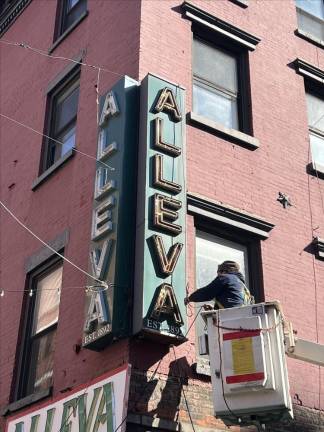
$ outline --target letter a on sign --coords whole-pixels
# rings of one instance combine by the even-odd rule
[[[157,103],[155,106],[155,111],[158,112],[166,112],[170,113],[173,118],[174,121],[180,121],[182,118],[181,113],[178,106],[175,98],[173,93],[171,89],[167,87],[165,87],[161,92]]]
[[[89,333],[99,324],[106,324],[111,323],[111,319],[110,314],[109,307],[105,293],[102,289],[93,293],[92,294],[88,311],[86,321],[84,327],[84,331]]]
[[[101,114],[99,122],[99,126],[102,127],[110,116],[113,116],[118,114],[119,112],[118,105],[115,97],[113,92],[109,92],[106,96]]]
[[[154,319],[158,319],[163,318],[171,321],[177,325],[183,325],[183,321],[177,301],[173,289],[171,285],[166,283],[162,283],[157,289],[157,294],[155,297],[155,301],[152,305],[152,309],[151,316]]]

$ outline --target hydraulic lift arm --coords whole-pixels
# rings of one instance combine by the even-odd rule
[[[301,339],[295,336],[291,323],[287,323],[284,333],[285,337],[285,350],[287,356],[293,358],[320,366],[324,366],[324,345],[309,341]]]

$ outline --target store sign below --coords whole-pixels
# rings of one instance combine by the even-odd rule
[[[87,431],[106,432],[114,432],[120,425],[120,430],[123,431],[125,424],[124,419],[127,414],[127,408],[129,388],[130,366],[119,368],[119,369],[84,386],[76,392],[72,392],[67,396],[26,414],[17,416],[7,421],[6,432],[83,432]]]

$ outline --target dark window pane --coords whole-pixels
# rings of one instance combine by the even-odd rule
[[[54,133],[56,135],[62,130],[76,117],[77,113],[78,102],[79,92],[79,86],[72,91],[72,92],[68,94],[64,94],[58,97],[55,109],[55,129]]]
[[[48,388],[53,384],[53,363],[56,331],[55,330],[35,339],[31,343],[31,349],[30,366],[27,389],[27,394],[35,393]]]
[[[70,10],[79,2],[82,0],[68,0],[67,10],[69,11]]]
[[[63,17],[63,21],[62,32],[69,28],[85,11],[86,13],[86,0],[66,0],[66,4],[64,16]]]

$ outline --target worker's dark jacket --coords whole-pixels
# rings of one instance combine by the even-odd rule
[[[206,286],[199,289],[192,293],[189,297],[189,301],[196,302],[201,302],[208,301],[216,299],[225,308],[229,308],[243,305],[244,303],[243,289],[245,282],[242,274],[240,272],[236,273],[230,273],[218,276],[210,283]]]

